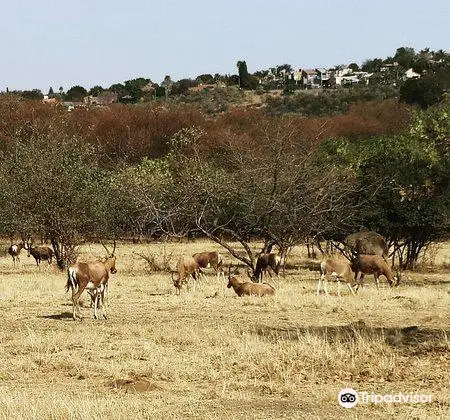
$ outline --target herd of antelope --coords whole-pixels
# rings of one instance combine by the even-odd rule
[[[347,286],[354,297],[360,286],[364,286],[364,278],[366,274],[373,275],[379,290],[379,276],[385,276],[390,286],[398,286],[400,279],[399,273],[395,277],[387,261],[387,249],[384,245],[378,255],[363,254],[356,252],[353,257],[347,262],[341,260],[327,259],[320,262],[320,275],[316,292],[318,296],[322,289],[328,297],[327,279],[337,282],[337,295],[340,296],[340,284],[342,280]],[[72,290],[73,320],[82,319],[80,308],[80,299],[85,289],[90,296],[93,308],[94,318],[98,319],[98,310],[101,304],[103,316],[107,320],[108,290],[109,274],[116,274],[116,241],[111,253],[103,242],[101,242],[108,255],[102,260],[97,260],[89,262],[78,262],[68,267],[67,274],[66,291]],[[275,253],[260,253],[257,258],[254,273],[247,272],[248,280],[242,279],[238,274],[238,269],[230,265],[228,269],[228,288],[232,288],[238,296],[250,295],[262,297],[274,295],[276,291],[275,287],[268,283],[263,283],[263,278],[267,273],[272,279],[272,273],[278,278],[281,265],[281,257]],[[204,270],[211,268],[215,271],[218,281],[225,278],[223,261],[218,251],[197,253],[191,256],[183,256],[179,259],[176,271],[171,272],[175,293],[180,296],[184,284],[189,291],[191,282],[195,286],[202,278],[206,278]],[[12,256],[14,268],[20,260],[20,253],[22,249],[26,249],[28,257],[33,256],[39,270],[41,261],[46,261],[51,265],[53,254],[52,248],[44,246],[34,246],[32,241],[23,241],[9,246],[8,253]]]

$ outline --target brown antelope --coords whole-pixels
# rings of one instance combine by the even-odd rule
[[[22,249],[26,248],[26,246],[24,242],[23,241],[18,244],[13,244],[8,248],[8,252],[11,256],[13,260],[13,265],[15,268],[16,261],[19,262],[20,262],[20,253]]]
[[[269,273],[269,276],[272,277],[271,270],[278,276],[280,268],[281,260],[280,256],[274,253],[261,253],[257,259],[255,271],[252,280],[258,282],[262,282],[263,276],[264,274]]]
[[[269,284],[265,283],[255,283],[251,281],[246,281],[236,277],[231,274],[231,265],[229,268],[228,281],[227,288],[232,288],[238,296],[249,295],[258,296],[262,297],[263,296],[275,295],[275,288]],[[237,269],[232,273],[235,274]]]
[[[98,320],[98,312],[97,314],[99,300],[101,300],[103,316],[106,320],[108,318],[106,313],[108,297],[108,286],[109,274],[115,274],[117,271],[115,264],[117,259],[114,254],[116,246],[114,241],[114,247],[111,253],[107,250],[106,245],[102,244],[108,252],[108,257],[102,261],[100,260],[89,262],[78,262],[68,268],[68,279],[66,285],[66,291],[72,290],[73,314],[73,320],[82,319],[79,303],[80,298],[85,288],[90,295],[93,301],[94,313],[94,318]]]
[[[321,262],[320,266],[321,276],[318,282],[316,295],[319,295],[322,287],[324,291],[328,297],[327,282],[327,277],[330,278],[334,277],[338,283],[338,291],[337,293],[340,297],[340,280],[344,281],[347,285],[353,296],[355,296],[355,292],[352,287],[353,281],[353,274],[352,269],[349,263],[343,261],[339,261],[328,259]]]
[[[31,240],[32,241],[28,241],[24,247],[27,251],[27,255],[28,257],[33,256],[36,262],[38,268],[40,269],[40,263],[45,260],[48,261],[49,265],[51,264],[53,255],[53,250],[50,248],[46,246],[33,246],[33,241]]]
[[[375,255],[368,255],[362,254],[354,258],[352,262],[352,268],[355,273],[356,292],[358,290],[360,285],[364,286],[363,281],[366,274],[373,274],[376,282],[377,289],[379,290],[379,278],[381,275],[385,276],[390,286],[398,286],[401,278],[398,272],[396,276],[393,275],[389,266],[383,256]],[[358,274],[360,274],[359,280],[358,278]]]
[[[219,281],[221,275],[225,280],[225,276],[223,270],[223,262],[218,251],[213,252],[205,252],[197,253],[192,256],[199,266],[199,274],[205,276],[201,270],[201,269],[212,268],[214,269],[217,275],[217,280]]]
[[[196,260],[192,257],[181,256],[178,262],[177,271],[177,277],[174,277],[174,273],[171,271],[172,279],[173,283],[176,289],[176,293],[178,296],[181,292],[181,288],[185,283],[189,290],[189,285],[188,283],[189,277],[192,277],[194,281],[194,290],[195,292],[196,283],[199,278],[199,273],[200,267]]]

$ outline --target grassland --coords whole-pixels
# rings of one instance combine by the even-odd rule
[[[64,289],[66,277],[54,267],[44,264],[39,272],[32,259],[23,252],[21,266],[14,269],[10,256],[0,257],[0,419],[7,419],[217,419],[440,419],[449,418],[449,294],[450,274],[441,267],[448,262],[450,247],[446,246],[439,251],[437,267],[406,274],[399,289],[389,289],[385,283],[378,293],[371,278],[367,278],[368,287],[353,298],[344,289],[342,298],[314,295],[318,273],[292,268],[280,282],[275,298],[238,297],[213,275],[196,290],[176,296],[168,273],[149,273],[147,264],[136,252],[162,260],[163,246],[159,244],[143,245],[118,245],[117,274],[111,277],[109,319],[95,321],[88,307],[82,308],[85,318],[81,323],[71,320],[71,303]],[[352,409],[340,408],[336,394],[344,387],[381,394],[414,392],[433,395],[431,404],[360,404]],[[177,255],[217,248],[204,242],[185,244],[168,244],[165,250],[173,267]],[[100,245],[83,246],[81,258],[90,259],[103,255]],[[290,257],[293,267],[302,256],[300,248]]]

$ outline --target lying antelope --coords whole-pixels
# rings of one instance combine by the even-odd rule
[[[400,279],[399,273],[395,276],[393,275],[391,270],[385,259],[381,256],[377,255],[367,255],[364,254],[356,256],[352,262],[352,268],[355,273],[356,292],[359,289],[360,285],[364,286],[363,281],[366,274],[373,274],[376,282],[377,290],[379,290],[379,278],[381,275],[385,276],[390,286],[398,286]],[[359,273],[360,275],[358,280]]]
[[[355,296],[355,292],[352,287],[353,281],[353,274],[352,269],[348,263],[343,261],[339,261],[328,259],[321,262],[320,266],[321,276],[318,282],[316,295],[319,295],[322,287],[324,291],[328,297],[327,282],[327,277],[330,278],[334,277],[338,283],[338,291],[337,293],[340,297],[340,280],[344,281],[350,289],[351,293]]]
[[[219,281],[221,275],[225,280],[225,276],[223,270],[223,262],[218,251],[212,252],[205,252],[197,253],[192,256],[197,263],[199,267],[199,274],[204,275],[201,269],[213,268],[217,275],[217,280]]]
[[[109,274],[115,274],[117,271],[115,264],[116,260],[114,253],[116,246],[114,242],[114,249],[104,261],[99,260],[91,262],[78,262],[68,268],[68,278],[66,286],[66,291],[72,290],[73,314],[73,320],[82,319],[79,303],[80,298],[85,288],[90,295],[93,301],[94,313],[94,318],[98,320],[98,304],[100,299],[102,306],[103,317],[107,320],[106,308],[107,310],[108,286]]]
[[[197,261],[193,257],[189,257],[181,256],[178,262],[177,269],[177,277],[174,277],[174,272],[171,272],[172,278],[173,283],[176,289],[176,294],[180,295],[183,284],[185,284],[189,289],[189,285],[188,283],[189,277],[192,277],[194,281],[194,290],[195,292],[196,283],[199,278],[199,273],[200,267]]]
[[[13,260],[13,267],[15,267],[16,263],[17,262],[15,261],[20,262],[20,251],[26,247],[23,241],[18,244],[13,244],[8,248],[8,252],[11,256]]]
[[[257,259],[256,266],[254,274],[253,279],[258,282],[262,282],[263,276],[264,274],[269,273],[269,276],[272,277],[271,271],[275,273],[277,277],[280,269],[281,260],[280,256],[274,253],[261,253]]]
[[[231,265],[229,269],[228,281],[227,288],[233,288],[235,292],[238,296],[248,295],[261,296],[259,297],[273,295],[275,294],[275,288],[267,283],[255,283],[250,281],[246,281],[236,277],[231,274]],[[232,273],[235,274],[237,269]]]
[[[53,250],[50,248],[46,246],[33,246],[33,242],[32,241],[27,243],[24,247],[27,251],[27,255],[28,257],[33,256],[36,262],[38,268],[40,269],[40,265],[41,261],[48,261],[49,265],[51,264],[53,255]]]

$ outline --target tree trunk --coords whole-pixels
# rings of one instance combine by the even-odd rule
[[[64,256],[63,248],[63,244],[60,243],[59,239],[55,236],[51,236],[51,242],[55,256],[57,265],[60,270],[64,270],[66,268],[66,264]]]

